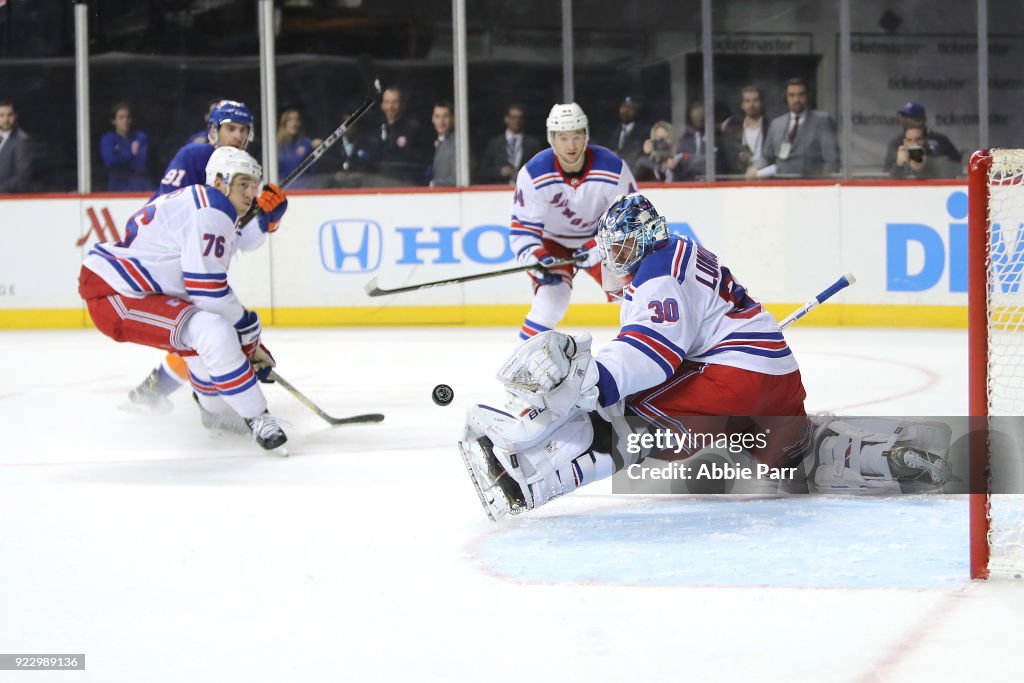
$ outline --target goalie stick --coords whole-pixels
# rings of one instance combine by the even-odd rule
[[[850,271],[843,275],[835,282],[809,301],[778,323],[780,328],[784,328],[803,317],[809,312],[843,289],[856,282],[856,278]]]
[[[271,370],[267,378],[278,383],[301,403],[327,422],[333,426],[346,424],[369,423],[376,423],[384,420],[384,415],[379,413],[369,413],[340,418],[331,416],[324,411],[315,403],[287,381],[282,378],[275,370]]]
[[[539,267],[535,264],[526,266],[519,266],[496,271],[465,276],[460,276],[448,279],[389,289],[380,288],[377,284],[376,276],[366,283],[364,290],[367,296],[374,297],[407,292],[459,283],[511,274],[537,268]],[[575,259],[565,259],[553,262],[547,268],[577,263]]]
[[[381,94],[381,86],[379,78],[373,81],[373,87],[359,107],[355,110],[317,147],[311,151],[289,175],[278,184],[282,190],[289,186],[333,146],[350,127],[372,107],[374,103]],[[256,215],[260,210],[255,202],[237,225],[244,225]]]

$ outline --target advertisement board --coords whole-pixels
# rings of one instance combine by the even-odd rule
[[[965,324],[967,207],[966,187],[952,183],[923,185],[851,184],[778,184],[652,187],[644,190],[675,231],[716,252],[737,278],[776,315],[784,315],[849,270],[859,281],[805,321],[810,324],[959,326]],[[507,231],[511,195],[505,190],[293,194],[282,226],[259,251],[238,254],[229,282],[246,305],[263,311],[271,323],[289,325],[380,324],[519,324],[531,300],[531,285],[526,275],[517,274],[383,297],[369,298],[363,288],[372,277],[386,289],[515,266]],[[84,324],[76,288],[79,263],[92,243],[120,239],[124,224],[145,198],[92,196],[0,200],[0,232],[7,247],[0,256],[0,325],[7,327],[64,327]],[[616,324],[617,312],[594,281],[581,277],[577,279],[569,324]]]

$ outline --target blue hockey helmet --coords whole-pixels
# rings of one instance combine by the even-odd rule
[[[248,133],[246,144],[252,143],[254,136],[254,119],[247,105],[241,102],[230,100],[220,100],[209,114],[210,140],[213,144],[217,145],[218,132],[221,125],[226,122],[231,122],[242,125],[248,126]]]
[[[605,265],[618,276],[623,277],[634,273],[640,262],[644,257],[653,251],[655,247],[669,237],[669,232],[665,218],[659,215],[652,203],[640,193],[619,196],[606,211],[600,221],[596,239],[603,256]]]

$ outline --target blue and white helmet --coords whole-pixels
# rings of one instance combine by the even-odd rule
[[[657,245],[669,238],[669,231],[665,218],[659,215],[652,203],[640,193],[619,196],[606,211],[600,221],[596,239],[603,257],[605,266],[617,275],[623,277],[634,273],[641,260],[655,249]]]
[[[247,105],[241,102],[229,100],[221,100],[210,113],[208,121],[210,129],[209,138],[212,144],[217,145],[219,127],[226,122],[231,122],[249,127],[246,145],[254,140],[254,119]]]

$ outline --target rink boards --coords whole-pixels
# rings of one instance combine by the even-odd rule
[[[675,232],[688,235],[716,253],[742,284],[781,318],[847,271],[853,271],[859,281],[800,323],[816,325],[917,326],[959,327],[966,325],[967,201],[965,184],[952,182],[931,184],[823,183],[653,187],[644,189]],[[290,194],[288,213],[280,229],[259,252],[241,255],[231,271],[231,285],[249,307],[260,309],[265,319],[279,325],[519,324],[532,296],[529,281],[520,274],[378,298],[366,297],[363,286],[373,277],[388,288],[515,266],[506,235],[513,195],[510,190],[488,188],[463,190],[344,192]],[[146,200],[137,195],[39,196],[0,200],[0,231],[5,247],[0,254],[0,328],[78,327],[87,324],[76,289],[80,261],[91,243],[122,236],[125,222]],[[566,323],[577,325],[615,325],[618,313],[593,281],[581,275]]]

